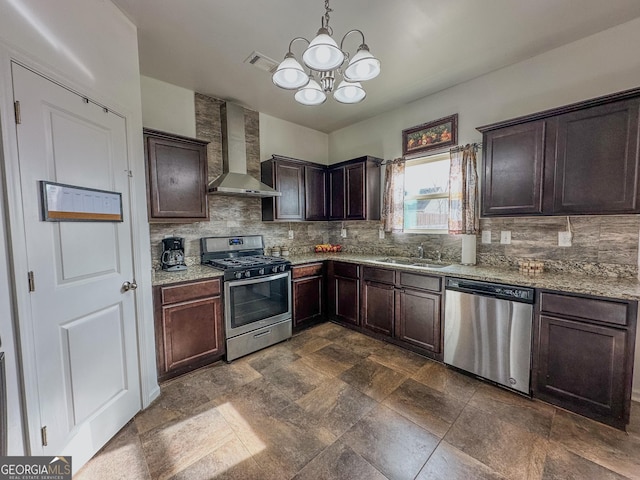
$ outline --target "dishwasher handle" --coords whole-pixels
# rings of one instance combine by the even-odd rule
[[[506,285],[487,282],[453,278],[446,278],[445,288],[448,290],[453,290],[465,293],[486,296],[513,301],[523,303],[533,304],[535,296],[533,288]]]

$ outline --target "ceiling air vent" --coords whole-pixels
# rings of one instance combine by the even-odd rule
[[[245,59],[245,63],[248,63],[260,69],[268,72],[272,75],[276,70],[279,63],[272,59],[259,52],[254,51]]]

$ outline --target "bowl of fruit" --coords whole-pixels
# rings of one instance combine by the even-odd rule
[[[321,244],[315,246],[315,252],[318,253],[331,253],[340,252],[342,248],[341,245]]]

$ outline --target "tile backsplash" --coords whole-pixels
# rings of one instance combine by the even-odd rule
[[[343,222],[348,234],[345,239],[340,236],[342,222],[302,222],[280,223],[261,221],[261,200],[256,198],[221,196],[208,196],[210,221],[188,224],[154,224],[150,225],[152,262],[157,269],[159,265],[161,239],[167,236],[185,237],[185,251],[187,264],[200,263],[200,237],[260,234],[264,236],[266,246],[288,246],[292,254],[312,253],[314,245],[321,243],[341,244],[346,252],[388,256],[416,256],[419,244],[424,243],[425,257],[435,259],[439,250],[444,261],[461,262],[461,237],[452,235],[387,234],[384,239],[379,239],[379,221],[355,221]],[[561,271],[636,278],[638,274],[638,249],[640,226],[640,215],[616,215],[612,216],[580,216],[570,217],[573,235],[572,247],[559,247],[557,233],[567,229],[566,217],[529,217],[480,219],[481,230],[491,230],[491,244],[482,244],[479,235],[477,239],[477,260],[479,264],[516,267],[519,260],[532,259],[544,261],[546,271]],[[208,150],[209,181],[216,178],[222,171],[220,108],[224,101],[195,93],[196,137],[209,141]],[[256,177],[260,176],[259,127],[259,113],[245,109],[245,121],[247,152],[247,171]],[[500,244],[500,231],[511,231],[511,245]],[[295,238],[289,241],[288,232],[291,227]]]
[[[638,246],[640,234],[640,215],[625,215],[603,216],[580,216],[570,217],[573,236],[571,247],[558,247],[558,232],[567,230],[566,217],[528,217],[480,219],[481,230],[491,230],[491,244],[482,244],[480,234],[477,238],[477,263],[486,265],[505,266],[516,268],[520,260],[533,259],[544,261],[546,271],[560,271],[624,277],[635,277],[638,273]],[[384,241],[378,238],[379,222],[345,222],[347,238],[340,238],[340,223],[330,223],[330,242],[342,244],[345,251],[356,253],[370,253],[384,255],[417,256],[418,246],[423,242],[426,257],[434,259],[437,251],[441,252],[443,260],[461,262],[461,236],[451,235],[386,234]],[[507,245],[499,243],[501,231],[511,231],[511,243]]]

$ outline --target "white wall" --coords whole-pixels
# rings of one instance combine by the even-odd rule
[[[260,127],[260,160],[267,160],[274,154],[282,155],[323,164],[328,164],[329,140],[328,134],[260,113],[259,117]]]
[[[146,127],[191,137],[195,137],[195,111],[194,92],[190,90],[149,77],[142,76],[141,80],[143,125]],[[324,133],[261,113],[259,117],[260,129],[260,160],[267,160],[274,154],[282,155],[324,164],[328,164],[329,136]]]
[[[0,331],[2,347],[11,356],[8,360],[9,392],[9,453],[18,456],[23,450],[20,427],[20,411],[15,348],[12,329],[17,321],[14,312],[7,312],[13,294],[8,285],[15,285],[18,311],[28,311],[28,299],[25,295],[27,263],[20,225],[20,193],[18,189],[18,160],[12,99],[10,60],[14,59],[108,107],[126,118],[130,167],[132,171],[132,186],[134,261],[137,282],[140,286],[136,293],[143,400],[145,404],[159,392],[156,377],[151,288],[151,260],[148,253],[149,231],[146,215],[146,193],[142,139],[142,122],[137,38],[136,27],[108,0],[0,0],[0,124],[2,128],[2,152],[7,202],[4,195],[0,196],[1,209],[15,227],[9,230],[7,220],[0,215],[0,239],[6,238],[14,246],[10,252],[4,241],[0,241],[0,258],[12,258],[18,274],[10,279],[5,261],[0,261]],[[29,418],[37,419],[38,413],[33,407],[33,399],[26,398]],[[24,368],[32,370],[29,358],[34,352],[23,352]],[[37,427],[31,424],[31,445],[37,445]]]
[[[195,138],[196,134],[194,92],[150,77],[141,76],[142,112],[142,119],[144,127]]]
[[[459,114],[459,143],[468,143],[481,140],[481,134],[475,130],[476,127],[626,89],[640,86],[640,57],[636,51],[640,42],[640,19],[637,19],[516,64],[485,75],[364,121],[333,132],[329,136],[329,157],[332,163],[367,154],[389,159],[401,156],[401,130],[455,113]]]

